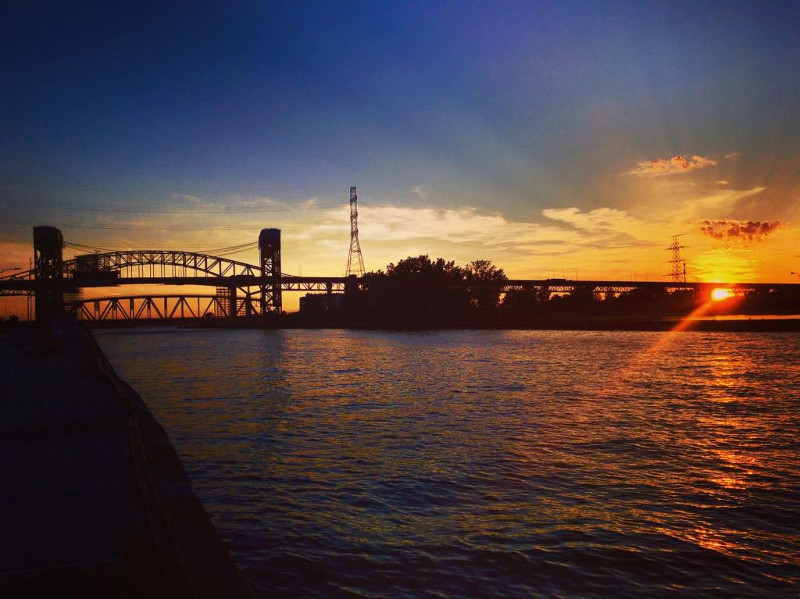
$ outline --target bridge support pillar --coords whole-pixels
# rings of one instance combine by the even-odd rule
[[[35,317],[37,322],[48,325],[64,315],[64,308],[62,282],[63,278],[63,235],[59,229],[49,226],[35,226],[33,232],[35,273]]]
[[[329,282],[325,284],[326,290],[326,296],[327,314],[331,314],[333,310],[332,291],[332,283]]]
[[[282,310],[282,296],[280,283],[281,271],[281,229],[262,229],[259,236],[259,246],[261,262],[261,277],[266,282],[260,285],[260,305],[261,315],[272,314],[280,315]]]
[[[237,295],[237,289],[234,285],[228,288],[229,293],[229,297],[228,310],[229,317],[233,318],[237,317],[237,302],[238,304]]]
[[[357,299],[359,288],[358,283],[358,279],[356,275],[348,275],[344,284],[344,306],[346,315],[349,317],[355,316],[355,307],[357,303]]]

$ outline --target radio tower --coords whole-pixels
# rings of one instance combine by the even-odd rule
[[[672,258],[669,262],[671,265],[671,271],[669,275],[674,283],[686,283],[686,261],[681,258],[680,250],[688,247],[681,245],[679,238],[682,234],[673,236],[671,245],[666,249],[672,252]]]
[[[359,276],[363,276],[365,272],[364,264],[358,236],[358,228],[357,219],[358,215],[357,206],[357,196],[356,187],[350,187],[350,211],[351,235],[350,246],[347,263],[346,276],[354,275]]]

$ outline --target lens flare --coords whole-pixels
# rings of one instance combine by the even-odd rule
[[[711,294],[711,298],[715,301],[721,301],[733,297],[735,294],[731,289],[725,288],[715,288]]]

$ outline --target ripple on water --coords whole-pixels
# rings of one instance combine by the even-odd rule
[[[506,331],[410,333],[342,331],[165,331],[146,335],[101,333],[99,340],[120,373],[138,390],[169,433],[203,501],[240,564],[264,597],[602,597],[683,596],[792,597],[800,595],[800,445],[796,439],[800,416],[800,340],[793,334],[698,334]]]

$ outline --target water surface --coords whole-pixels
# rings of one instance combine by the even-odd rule
[[[264,597],[722,597],[798,596],[800,589],[800,338],[797,334],[508,331],[406,333],[314,330],[166,330],[146,332],[100,332],[97,336],[115,367],[140,393],[170,435],[200,497],[248,577]]]

